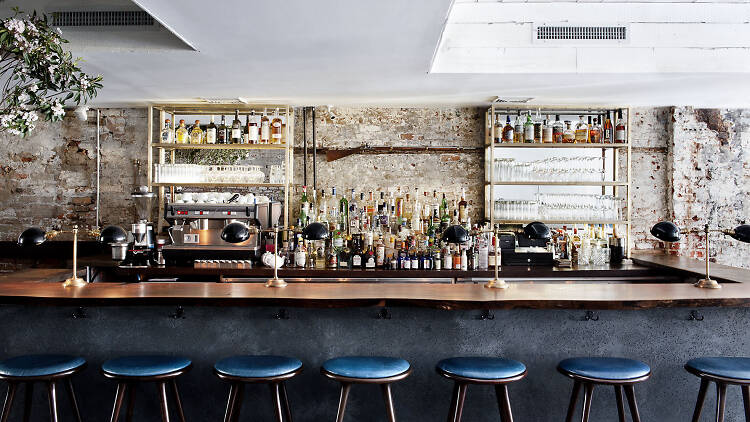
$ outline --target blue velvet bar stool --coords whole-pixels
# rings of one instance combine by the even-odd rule
[[[269,384],[273,402],[275,418],[277,422],[283,422],[285,417],[287,422],[292,422],[292,416],[285,385],[285,381],[300,373],[303,367],[302,362],[295,358],[279,356],[263,356],[242,355],[225,358],[214,364],[214,372],[221,379],[231,384],[224,422],[238,421],[242,405],[244,388],[244,383],[264,383]]]
[[[465,397],[469,384],[494,385],[502,422],[512,422],[513,420],[508,393],[507,384],[524,378],[527,372],[526,366],[520,362],[510,359],[487,357],[453,357],[439,362],[436,366],[436,371],[441,375],[454,381],[454,386],[451,404],[448,418],[448,422],[457,422],[461,420]]]
[[[50,410],[50,420],[54,422],[58,421],[57,402],[57,382],[64,382],[70,399],[76,421],[81,422],[81,418],[72,382],[72,375],[81,371],[86,365],[86,361],[80,357],[64,355],[26,355],[12,358],[0,362],[0,379],[7,381],[8,385],[8,390],[0,421],[4,422],[8,420],[18,384],[25,383],[24,421],[29,421],[32,404],[33,392],[33,383],[38,382],[46,383]]]
[[[395,422],[396,420],[390,384],[405,378],[412,372],[409,362],[401,358],[383,357],[349,356],[330,359],[321,366],[321,373],[325,376],[341,383],[341,392],[336,422],[343,422],[349,391],[352,384],[379,384],[386,405],[386,409],[389,422]]]
[[[129,399],[126,417],[128,421],[132,421],[135,397],[135,387],[138,382],[156,382],[160,393],[161,418],[163,422],[169,422],[169,416],[166,384],[171,384],[178,415],[181,422],[186,422],[176,382],[177,377],[187,372],[192,367],[192,362],[187,358],[158,355],[145,355],[143,356],[125,356],[109,360],[103,363],[101,369],[104,376],[117,381],[117,390],[113,409],[110,421],[114,422],[118,420],[123,401],[128,391]]]
[[[557,368],[560,373],[573,379],[574,385],[566,418],[566,422],[571,422],[575,412],[577,401],[581,388],[584,387],[584,397],[582,415],[582,422],[588,422],[593,392],[595,385],[610,385],[614,386],[619,418],[619,422],[625,422],[625,417],[622,392],[624,388],[633,422],[640,422],[634,390],[634,384],[647,380],[651,375],[650,367],[645,363],[635,360],[623,358],[603,357],[579,357],[562,360]]]
[[[717,389],[716,421],[723,422],[726,399],[726,385],[737,385],[741,387],[745,413],[745,421],[750,422],[750,358],[740,357],[702,357],[688,361],[685,365],[685,370],[701,378],[701,382],[692,421],[697,422],[700,418],[708,387],[710,382],[715,382]]]

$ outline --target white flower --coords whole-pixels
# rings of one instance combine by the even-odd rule
[[[37,32],[37,28],[36,27],[32,22],[28,21],[27,23],[26,21],[26,26],[30,33],[35,33]]]
[[[55,102],[51,109],[53,113],[54,117],[60,117],[64,115],[64,111],[63,106],[59,101],[55,101]]]
[[[56,65],[50,65],[48,68],[50,74],[53,76],[58,66]]]
[[[28,111],[30,112],[25,112],[22,117],[23,119],[27,121],[27,124],[31,124],[31,122],[37,121],[38,117],[37,113],[33,111]]]
[[[15,18],[11,18],[6,22],[6,26],[10,31],[20,33],[18,34],[23,33],[26,27],[26,26],[23,20],[20,20]]]
[[[55,30],[59,36],[62,36],[62,32],[60,28],[58,27],[56,28],[55,29]]]
[[[88,80],[84,75],[80,80],[80,84],[81,90],[86,90],[90,85],[89,81]]]
[[[28,102],[30,99],[30,97],[25,91],[18,96],[18,101],[23,104]]]
[[[37,92],[38,88],[39,87],[35,84],[33,84],[28,87],[28,90],[33,93]]]

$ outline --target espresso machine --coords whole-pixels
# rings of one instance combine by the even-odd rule
[[[138,221],[132,224],[130,232],[132,238],[132,242],[122,266],[139,267],[146,267],[151,265],[154,253],[155,237],[154,226],[150,219],[152,208],[152,204],[155,194],[149,191],[146,186],[141,186],[131,194]]]
[[[236,194],[232,199],[219,203],[177,203],[173,202],[166,204],[164,218],[170,225],[168,232],[171,241],[171,245],[165,245],[162,250],[167,265],[193,266],[203,268],[213,267],[213,264],[237,265],[241,262],[242,268],[250,267],[259,261],[264,249],[264,239],[262,231],[277,225],[282,213],[282,204],[276,201],[248,204],[235,203]],[[240,222],[249,229],[250,235],[246,241],[239,243],[230,243],[221,238],[224,227],[233,222]]]

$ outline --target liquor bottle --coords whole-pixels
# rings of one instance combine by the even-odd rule
[[[224,144],[228,143],[227,128],[226,124],[225,117],[226,116],[222,115],[220,124],[219,125],[217,129],[217,138],[216,143],[219,144]]]
[[[179,125],[175,132],[176,142],[176,143],[181,144],[187,144],[188,142],[189,135],[188,134],[187,128],[185,127],[185,123],[184,119],[179,120]]]
[[[614,142],[620,144],[626,143],[627,139],[626,132],[626,126],[625,121],[623,118],[622,108],[617,111],[617,121],[615,127],[615,131]]]
[[[449,211],[448,202],[446,198],[445,193],[443,193],[442,196],[442,200],[440,204],[440,219],[441,223],[446,223],[446,224],[450,222],[450,215]]]
[[[547,118],[543,121],[542,134],[542,142],[545,143],[552,143],[553,141],[553,129],[552,125],[549,124],[549,116],[547,116]]]
[[[338,214],[339,205],[338,200],[336,197],[336,188],[332,186],[331,193],[331,198],[329,199],[328,206],[329,218],[328,216],[329,226],[336,227],[338,223],[338,218],[339,212]]]
[[[385,245],[383,241],[382,237],[376,241],[375,252],[375,260],[377,268],[383,268],[385,263],[386,256],[385,255]],[[379,222],[377,222],[376,225],[378,229],[376,230],[380,230]]]
[[[518,111],[516,119],[514,123],[514,143],[523,143],[524,139],[524,130],[523,123],[521,117],[520,111]]]
[[[552,133],[553,143],[562,143],[563,139],[564,129],[563,124],[560,120],[560,115],[555,115],[556,119],[552,126]]]
[[[264,112],[261,118],[260,133],[260,144],[270,144],[270,121],[264,110]]]
[[[361,268],[363,263],[362,259],[361,240],[361,234],[357,234],[352,237],[352,247],[350,255],[350,268],[357,269]]]
[[[195,123],[192,128],[190,132],[190,143],[193,144],[199,144],[203,143],[203,132],[200,127],[200,121],[195,119]]]
[[[375,251],[373,245],[373,232],[368,232],[365,236],[365,246],[363,250],[362,259],[363,267],[367,269],[374,269],[376,266],[376,257]]]
[[[459,257],[460,263],[460,268],[463,272],[468,270],[468,257],[467,252],[465,247],[460,247],[461,253]]]
[[[442,264],[443,269],[448,270],[454,269],[453,268],[453,254],[451,253],[451,249],[449,244],[445,244],[443,248],[442,254],[443,258],[443,266]]]
[[[502,136],[503,130],[499,115],[496,115],[495,117],[493,129],[494,133],[494,142],[497,143],[501,143],[502,141]]]
[[[279,115],[279,108],[276,108],[273,120],[271,122],[271,144],[280,144],[284,143],[282,133],[283,135],[283,126],[281,117]]]
[[[164,127],[161,132],[161,143],[173,143],[174,139],[173,138],[173,131],[170,124],[170,119],[166,119],[165,122]]]
[[[334,246],[332,241],[328,246],[326,252],[326,268],[338,268],[338,259],[337,252]]]
[[[337,259],[338,260],[339,268],[350,268],[350,264],[351,252],[346,241],[345,240],[340,248]]]
[[[214,117],[212,114],[210,117],[210,122],[206,129],[205,135],[205,139],[207,144],[216,144],[217,136],[217,127],[214,122]]]
[[[324,249],[322,244],[320,244],[316,249],[316,259],[315,257],[314,265],[316,269],[324,269],[326,266],[326,261],[327,261]]]
[[[441,270],[443,266],[443,262],[440,249],[436,247],[432,254],[431,259],[432,257],[432,265],[435,270]]]
[[[259,130],[257,118],[255,115],[255,111],[253,110],[250,115],[249,119],[248,128],[248,144],[258,144],[259,140]]]
[[[307,260],[307,252],[301,235],[298,235],[297,246],[294,253],[294,262],[295,266],[300,267],[305,267]]]
[[[602,130],[600,124],[600,118],[598,115],[594,121],[594,122],[589,131],[589,143],[601,143],[602,139]]]
[[[543,123],[539,115],[539,111],[537,111],[537,114],[533,124],[534,126],[534,142],[537,143],[542,143],[543,127]]]
[[[614,133],[612,124],[611,119],[611,111],[607,111],[607,116],[604,123],[603,130],[603,142],[610,144],[614,142]]]
[[[309,202],[306,190],[306,186],[302,186],[302,195],[300,201],[300,210],[299,217],[301,220],[303,225],[307,225],[307,221],[310,216],[310,202]]]
[[[241,134],[242,132],[241,123],[239,119],[239,110],[235,110],[235,117],[232,124],[231,131],[231,137],[230,139],[232,144],[241,144]]]
[[[507,143],[512,143],[514,140],[514,129],[512,125],[511,124],[510,115],[506,116],[506,123],[502,131],[502,142]]]
[[[565,123],[565,128],[563,132],[563,143],[574,143],[575,141],[575,132],[572,128],[571,125],[571,121],[566,120],[564,123]]]
[[[478,270],[487,270],[489,266],[489,250],[487,241],[485,236],[480,236],[478,243]]]
[[[374,198],[374,194],[373,191],[369,191],[368,201],[366,206],[367,210],[367,214],[370,218],[374,218],[376,214],[377,210],[377,205]]]
[[[325,190],[321,188],[320,195],[316,199],[316,210],[317,216],[316,221],[328,224],[328,202],[325,196]]]
[[[250,115],[246,113],[246,120],[245,124],[243,128],[242,139],[242,143],[245,144],[250,144]]]
[[[575,130],[575,143],[588,143],[588,127],[584,121],[583,116],[579,116],[579,120],[576,125]]]
[[[345,194],[342,194],[340,201],[339,199],[338,209],[339,225],[343,231],[349,232],[349,206],[348,201]]]
[[[348,205],[348,216],[350,227],[349,233],[359,233],[360,229],[359,225],[360,221],[359,208],[359,204],[357,203],[355,189],[351,189],[351,200]]]
[[[528,112],[526,118],[524,125],[524,143],[534,143],[534,123],[531,117],[531,112]]]
[[[458,204],[458,215],[459,223],[463,225],[467,224],[468,216],[468,204],[465,198],[465,189],[462,187],[460,200]]]
[[[463,249],[459,246],[461,245],[456,245],[453,252],[452,259],[452,268],[455,270],[461,270],[461,254],[460,249]]]

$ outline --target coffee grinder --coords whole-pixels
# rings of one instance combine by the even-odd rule
[[[155,194],[149,191],[146,186],[140,186],[136,191],[131,194],[131,198],[133,199],[138,222],[131,225],[131,231],[133,238],[133,243],[130,249],[130,257],[129,264],[132,266],[150,266],[154,249],[155,237],[153,223],[149,221],[152,209],[152,202]]]

